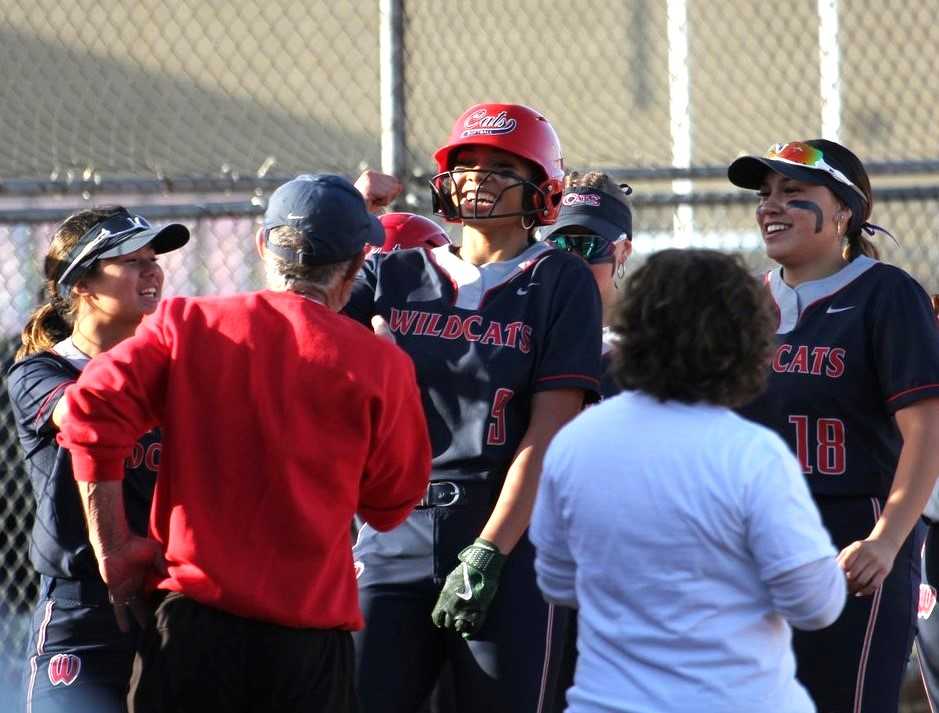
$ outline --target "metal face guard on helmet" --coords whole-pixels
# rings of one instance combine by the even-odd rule
[[[460,222],[466,219],[476,220],[502,218],[516,216],[538,216],[543,212],[547,199],[546,191],[534,182],[510,171],[479,171],[475,169],[453,169],[436,174],[430,180],[434,213],[442,215],[447,221]],[[456,191],[456,179],[454,174],[472,172],[486,174],[477,185],[477,191],[495,176],[511,179],[516,182],[502,188],[494,197],[493,203],[485,213],[479,213],[478,196],[473,202],[473,211],[468,214],[462,210],[460,198]],[[496,209],[504,193],[519,186],[523,186],[522,210],[508,213],[495,213]]]

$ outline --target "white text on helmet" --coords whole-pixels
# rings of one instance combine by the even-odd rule
[[[489,114],[486,109],[481,109],[472,113],[464,122],[464,130],[461,135],[462,138],[479,135],[494,135],[511,133],[517,126],[517,120],[509,117],[504,110],[494,116]]]

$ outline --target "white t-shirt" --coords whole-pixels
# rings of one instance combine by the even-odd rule
[[[546,598],[579,607],[578,660],[574,686],[568,692],[569,712],[599,711],[729,713],[770,710],[779,713],[814,712],[812,700],[796,679],[790,628],[778,602],[799,600],[794,617],[823,618],[815,627],[831,624],[844,604],[845,588],[829,535],[824,529],[795,458],[776,434],[721,407],[662,402],[637,392],[625,392],[583,412],[558,433],[548,449],[530,533],[537,550],[536,570]],[[779,591],[779,582],[799,567],[801,592]]]

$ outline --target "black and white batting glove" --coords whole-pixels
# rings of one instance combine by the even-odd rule
[[[431,616],[435,626],[452,629],[467,639],[471,638],[481,627],[489,607],[496,593],[500,574],[506,558],[495,545],[481,538],[477,538],[472,545],[462,550],[458,556],[461,564],[448,575]]]

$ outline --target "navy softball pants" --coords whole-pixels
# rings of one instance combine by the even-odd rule
[[[127,635],[119,630],[103,582],[71,580],[41,576],[39,599],[33,615],[24,676],[23,697],[19,710],[29,713],[124,713],[138,630]]]
[[[902,682],[912,647],[916,621],[916,608],[920,579],[920,551],[923,531],[917,526],[900,549],[891,572],[880,589],[869,597],[849,597],[843,613],[833,625],[818,631],[794,631],[793,644],[797,662],[797,676],[812,696],[820,713],[897,713]],[[839,551],[853,542],[867,537],[881,513],[884,500],[871,497],[837,497],[815,496],[824,523]]]
[[[525,536],[509,556],[501,576],[499,588],[483,626],[473,639],[466,641],[450,630],[435,628],[430,617],[445,578],[458,564],[457,553],[477,536],[489,513],[488,507],[420,507],[403,525],[386,534],[364,527],[354,552],[360,574],[359,588],[366,626],[354,635],[356,652],[356,681],[362,713],[413,713],[419,710],[433,688],[445,662],[451,669],[456,712],[514,713],[537,710],[544,674],[548,609],[535,583],[533,547]]]

